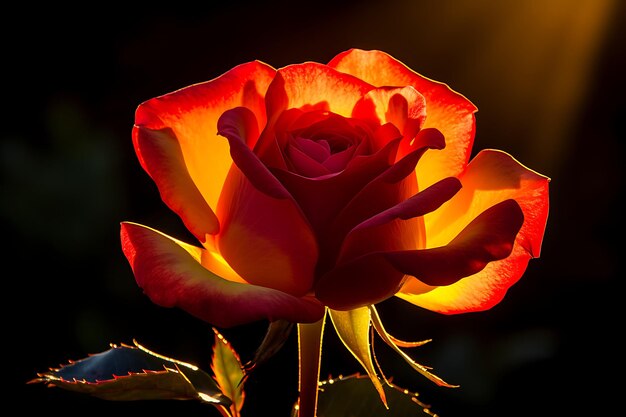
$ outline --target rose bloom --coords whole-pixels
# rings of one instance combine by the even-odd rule
[[[505,152],[484,149],[469,162],[475,131],[475,105],[444,84],[423,77],[384,52],[353,49],[339,54],[327,64],[308,62],[277,69],[258,61],[241,64],[219,77],[143,102],[137,109],[132,142],[141,165],[154,181],[164,202],[177,213],[199,244],[186,243],[143,225],[124,221],[121,228],[122,247],[139,285],[156,305],[180,308],[214,325],[227,327],[264,319],[308,323],[322,319],[327,308],[340,312],[378,303],[394,295],[415,305],[445,314],[485,310],[498,303],[524,272],[530,259],[539,255],[548,213],[548,178],[525,167]]]

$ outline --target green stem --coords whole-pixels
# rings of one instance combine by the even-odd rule
[[[299,410],[298,417],[315,417],[317,407],[318,389],[321,355],[322,339],[325,320],[325,316],[320,321],[310,324],[298,324],[299,360]]]

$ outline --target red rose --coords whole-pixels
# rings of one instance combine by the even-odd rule
[[[424,308],[448,314],[487,309],[500,301],[507,289],[521,277],[529,259],[539,255],[548,212],[548,178],[526,168],[503,151],[483,150],[468,164],[475,130],[474,104],[445,85],[425,78],[383,52],[352,50],[340,54],[326,65],[311,62],[275,69],[261,62],[244,63],[217,78],[146,101],[138,107],[132,137],[140,163],[155,182],[165,203],[181,218],[203,247],[187,244],[142,225],[122,223],[122,247],[139,285],[157,305],[178,307],[217,326],[231,326],[260,319],[314,322],[323,317],[325,309],[348,310],[380,302],[394,295]]]

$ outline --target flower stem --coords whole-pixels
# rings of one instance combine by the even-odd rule
[[[299,390],[300,394],[298,406],[299,408],[298,417],[315,417],[317,407],[319,374],[320,368],[322,340],[325,320],[325,316],[320,321],[310,324],[298,324],[299,360]]]

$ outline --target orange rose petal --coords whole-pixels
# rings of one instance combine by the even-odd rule
[[[399,129],[402,133],[404,138],[399,152],[397,158],[398,161],[410,151],[410,143],[420,129],[426,117],[426,105],[424,97],[411,86],[401,88],[389,87],[382,87],[371,90],[356,105],[353,112],[353,117],[361,119],[370,120],[380,124],[391,123]]]
[[[459,178],[463,185],[463,189],[441,208],[425,217],[428,248],[445,244],[450,240],[450,234],[455,234],[486,207],[511,198],[515,199],[524,213],[524,222],[516,238],[515,244],[511,255],[505,259],[491,263],[482,271],[446,287],[433,288],[425,285],[414,279],[407,280],[398,296],[412,303],[437,312],[452,314],[489,309],[501,300],[510,286],[514,284],[523,274],[530,259],[539,256],[547,219],[549,207],[548,187],[549,179],[523,166],[512,157],[502,151],[483,150],[469,164],[466,171]]]
[[[367,91],[371,90],[372,86],[357,78],[337,71],[325,65],[312,62],[290,65],[279,69],[266,94],[266,103],[268,119],[272,124],[282,111],[293,108],[304,108],[308,110],[326,110],[346,117],[350,116],[355,105]]]
[[[486,210],[477,217],[467,226],[446,246],[421,250],[384,253],[384,257],[399,270],[430,286],[448,286],[463,278],[479,272],[490,262],[506,258],[511,254],[516,236],[522,225],[524,220],[523,212],[515,200],[506,200]]]
[[[518,239],[534,257],[539,256],[548,210],[548,178],[529,169],[521,164],[510,155],[502,151],[494,150],[483,150],[472,160],[465,171],[458,177],[463,185],[462,190],[448,203],[440,209],[426,216],[425,221],[427,236],[427,247],[435,247],[445,245],[479,214],[487,208],[507,199],[515,199],[522,208],[525,218],[524,227]]]
[[[507,200],[487,210],[466,227],[449,245],[433,249],[370,253],[342,264],[320,278],[316,285],[316,296],[330,308],[344,310],[382,301],[397,292],[404,275],[417,276],[422,283],[435,286],[448,285],[481,270],[490,262],[505,258],[511,254],[515,237],[523,222],[522,211],[514,200]],[[358,287],[360,291],[353,291]]]
[[[204,241],[207,234],[211,235],[219,232],[219,221],[214,212],[196,186],[186,167],[183,154],[179,142],[171,129],[153,130],[143,127],[133,127],[133,140],[143,167],[158,186],[161,198],[169,207],[180,216],[188,230],[192,232],[200,241]]]
[[[330,61],[328,65],[342,72],[353,75],[376,87],[391,86],[400,87],[413,86],[426,99],[426,120],[422,128],[433,127],[442,132],[446,141],[446,149],[440,152],[431,152],[426,155],[417,167],[417,176],[420,188],[426,187],[445,177],[455,176],[462,172],[469,159],[475,132],[475,113],[477,109],[467,98],[452,90],[445,84],[431,80],[418,74],[396,59],[381,51],[368,51],[353,49],[340,54]]]
[[[165,202],[182,217],[186,225],[202,240],[205,234],[217,231],[215,220],[203,221],[198,219],[212,216],[199,201],[196,193],[200,193],[208,206],[215,210],[222,187],[232,161],[229,155],[229,144],[217,136],[217,120],[225,110],[239,106],[245,106],[255,114],[260,126],[265,125],[264,95],[275,73],[273,68],[260,62],[251,62],[239,66],[210,81],[190,86],[166,95],[149,100],[141,104],[136,111],[134,134],[135,150],[142,166],[155,181]]]
[[[203,320],[220,327],[230,327],[264,319],[272,321],[281,319],[296,322],[314,322],[322,318],[325,311],[324,306],[312,297],[295,297],[276,290],[242,283],[229,281],[218,276],[201,265],[200,260],[203,250],[186,244],[145,226],[129,223],[122,223],[121,230],[122,249],[130,264],[138,284],[155,304],[165,307],[178,307]]]

